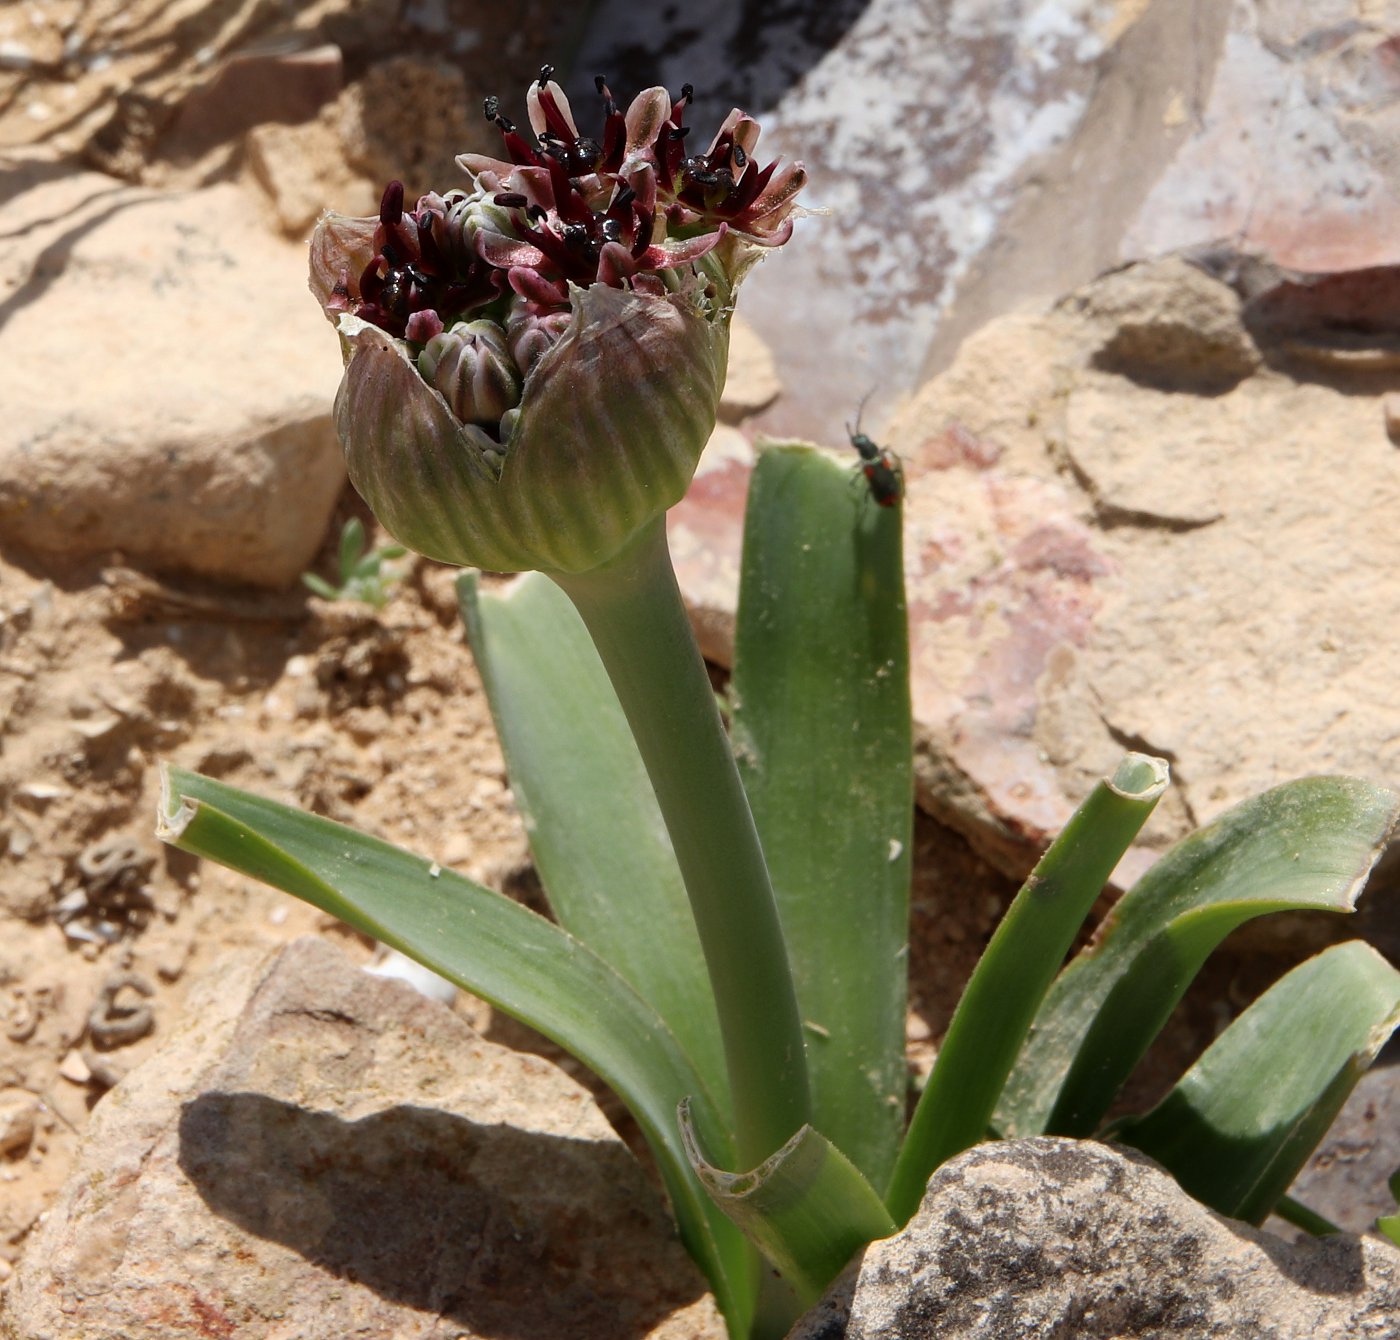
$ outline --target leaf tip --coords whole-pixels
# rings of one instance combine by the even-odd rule
[[[1106,779],[1109,788],[1126,798],[1145,801],[1158,799],[1170,783],[1170,768],[1166,759],[1130,751],[1119,763],[1112,776]]]
[[[167,763],[161,761],[159,765],[160,793],[155,834],[159,840],[176,845],[195,812],[195,807],[176,791],[172,778],[172,770]]]

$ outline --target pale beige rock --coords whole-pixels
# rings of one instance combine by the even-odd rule
[[[77,1048],[72,1048],[64,1056],[58,1068],[58,1074],[63,1078],[76,1085],[85,1085],[91,1078],[92,1074],[91,1070]]]
[[[468,88],[464,71],[454,64],[404,55],[373,63],[362,79],[348,89],[340,104],[340,134],[350,165],[380,185],[394,178],[403,181],[410,201],[428,191],[443,191],[468,185],[468,178],[454,159],[469,148],[496,153],[499,140],[481,118],[482,99]],[[504,98],[518,96],[512,88],[497,90]]]
[[[1110,273],[1070,297],[1063,306],[1083,318],[1095,343],[1094,366],[1150,386],[1166,386],[1204,393],[1225,390],[1258,368],[1261,356],[1243,324],[1243,301],[1233,288],[1180,256],[1170,255],[1149,266],[1137,265]]]
[[[725,386],[720,405],[720,417],[729,422],[738,421],[763,409],[774,401],[782,390],[771,350],[749,323],[736,314],[731,321],[729,354]]]
[[[1087,370],[1068,397],[1065,413],[1064,453],[1082,487],[1091,495],[1100,522],[1162,526],[1183,530],[1221,520],[1221,491],[1229,482],[1240,425],[1208,400],[1178,396],[1173,404],[1173,432],[1143,431],[1162,412],[1161,393],[1107,376],[1096,377]]]
[[[365,178],[351,172],[346,165],[339,123],[340,113],[338,105],[319,118],[296,125],[270,123],[253,128],[244,140],[250,171],[269,197],[284,235],[293,239],[306,238],[319,215],[327,209],[353,216],[369,216],[377,211],[378,202],[374,187]]]
[[[820,1305],[795,1328],[788,1340],[1040,1340],[1051,1335],[1099,1340],[1172,1336],[1181,1340],[1351,1340],[1395,1335],[1400,1299],[1400,1256],[1389,1244],[1345,1235],[1290,1244],[1204,1209],[1147,1159],[1131,1151],[1058,1139],[1038,1138],[979,1146],[944,1165],[933,1177],[919,1212],[901,1234],[870,1246]]]
[[[450,1011],[402,984],[362,973],[323,941],[302,940],[270,957],[232,959],[194,992],[184,1020],[164,1048],[107,1095],[93,1114],[77,1170],[26,1249],[10,1287],[10,1307],[0,1333],[13,1340],[208,1340],[212,1336],[265,1340],[363,1335],[408,1340],[469,1340],[473,1338],[723,1340],[723,1327],[647,1178],[584,1090],[549,1063],[484,1042]]]
[[[324,106],[334,101],[342,90],[344,79],[342,53],[336,45],[320,44],[303,49],[255,49],[230,53],[183,96],[156,152],[177,161],[192,161],[264,123],[297,124],[313,120]]]
[[[1085,287],[1047,311],[996,320],[968,342],[953,366],[924,389],[889,432],[909,476],[909,575],[921,800],[1009,871],[1021,874],[1097,778],[1131,747],[1170,758],[1175,782],[1120,878],[1131,878],[1171,841],[1252,794],[1305,773],[1342,772],[1390,783],[1400,770],[1400,711],[1390,673],[1400,651],[1400,457],[1385,431],[1383,337],[1356,335],[1340,360],[1332,334],[1348,311],[1368,311],[1394,290],[1394,278],[1376,275],[1363,291],[1338,279],[1289,276],[1218,254],[1210,272],[1177,258],[1130,267]],[[1024,508],[1040,508],[1039,534]]]
[[[1229,24],[1213,77],[1189,91],[1194,102],[1185,139],[1140,202],[1121,244],[1122,256],[1151,255],[1230,237],[1242,251],[1266,255],[1281,266],[1311,271],[1363,270],[1400,261],[1393,223],[1400,199],[1396,143],[1398,97],[1392,62],[1397,16],[1393,0],[1247,0],[1218,8]]]
[[[5,414],[0,422],[0,529],[6,541],[65,556],[119,550],[140,563],[264,585],[289,583],[310,565],[345,477],[329,411],[340,371],[335,341],[307,288],[305,250],[272,237],[251,197],[231,183],[165,196],[90,173],[53,177],[37,164],[27,183],[0,212],[0,230],[12,239],[0,262],[9,316],[0,329],[0,359],[6,370]]]

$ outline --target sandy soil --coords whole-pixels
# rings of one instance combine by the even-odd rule
[[[159,760],[167,759],[361,826],[495,885],[510,887],[529,865],[481,687],[456,622],[449,570],[424,565],[413,571],[384,612],[297,595],[247,595],[155,580],[113,564],[60,573],[6,558],[0,570],[0,1111],[23,1108],[23,1093],[41,1102],[36,1133],[0,1162],[0,1264],[14,1259],[30,1226],[65,1177],[88,1112],[110,1084],[151,1052],[180,1010],[188,983],[234,947],[279,943],[307,931],[332,935],[366,961],[373,947],[296,901],[166,848],[153,837]]]

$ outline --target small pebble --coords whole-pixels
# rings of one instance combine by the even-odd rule
[[[11,40],[0,41],[0,69],[15,70],[27,70],[33,65],[33,57],[29,49],[22,44]]]
[[[91,1071],[78,1050],[74,1048],[67,1053],[60,1064],[58,1072],[61,1077],[75,1084],[84,1085],[88,1083],[91,1078]]]
[[[55,784],[39,782],[25,782],[16,789],[16,795],[39,802],[46,802],[69,794],[68,788]]]
[[[40,1110],[40,1101],[37,1096],[24,1089],[11,1088],[0,1091],[0,1154],[8,1155],[20,1153],[29,1147],[35,1135],[37,1118]]]

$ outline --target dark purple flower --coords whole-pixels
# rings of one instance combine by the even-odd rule
[[[802,165],[755,164],[758,124],[736,109],[703,154],[687,153],[689,85],[676,100],[660,87],[639,94],[624,115],[600,78],[601,126],[596,138],[580,134],[565,94],[546,66],[527,93],[528,137],[488,98],[485,113],[502,134],[506,158],[462,155],[471,187],[423,196],[409,209],[397,181],[385,189],[377,221],[323,217],[312,240],[311,287],[342,335],[348,369],[337,400],[337,421],[353,481],[397,538],[432,557],[500,569],[582,570],[606,560],[643,523],[680,499],[711,430],[723,384],[729,320],[738,283],[761,250],[787,241]]]

